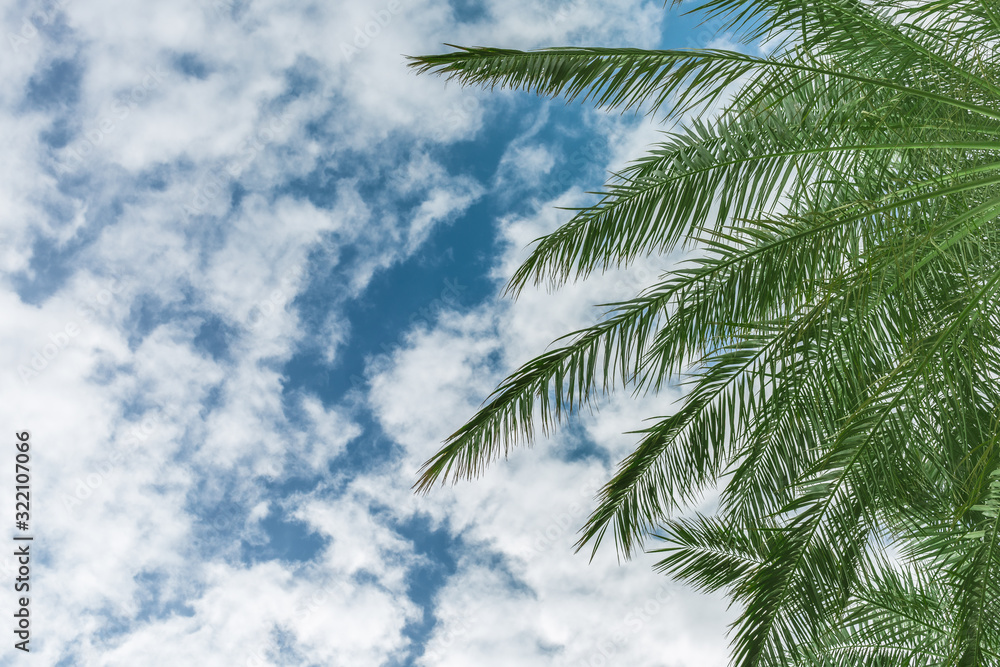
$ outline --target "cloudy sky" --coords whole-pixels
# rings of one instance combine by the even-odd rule
[[[643,0],[337,0],[3,1],[0,88],[0,419],[10,443],[0,458],[1,509],[14,525],[14,432],[31,432],[31,656],[16,650],[8,627],[1,664],[231,667],[235,665],[676,667],[725,665],[726,603],[672,583],[652,570],[655,553],[619,563],[610,543],[592,561],[571,549],[598,487],[633,445],[643,418],[672,411],[676,392],[636,401],[618,394],[529,449],[519,449],[479,479],[416,496],[410,490],[419,467],[508,373],[565,333],[598,317],[592,304],[630,296],[675,260],[664,257],[552,293],[528,291],[515,303],[497,295],[532,240],[562,224],[569,214],[554,207],[584,204],[609,172],[637,156],[667,125],[505,91],[470,90],[407,70],[404,56],[445,51],[444,43],[530,48],[559,45],[712,47],[719,37],[692,18]],[[0,609],[11,619],[16,558],[0,555]]]

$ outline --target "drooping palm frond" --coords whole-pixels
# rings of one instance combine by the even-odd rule
[[[506,289],[515,297],[530,284],[555,286],[684,246],[701,249],[632,300],[607,305],[606,316],[515,371],[425,466],[417,486],[426,491],[437,481],[475,476],[488,464],[617,385],[648,393],[682,379],[690,388],[678,408],[639,430],[639,442],[601,491],[578,545],[597,549],[610,530],[620,554],[629,557],[653,534],[667,541],[661,569],[707,590],[725,590],[742,610],[732,638],[736,665],[1000,665],[999,511],[1000,425],[1000,6],[992,0],[943,0],[922,4],[893,0],[709,0],[698,10],[721,20],[739,41],[767,43],[765,56],[720,50],[552,49],[531,52],[478,48],[413,59],[418,71],[439,73],[465,84],[506,87],[681,120],[665,140],[610,179],[595,205],[575,210],[564,226],[537,241]],[[674,518],[693,498],[721,486],[720,507],[714,517]],[[711,117],[683,119],[682,114],[718,108]],[[892,545],[895,556],[884,556],[872,545]]]

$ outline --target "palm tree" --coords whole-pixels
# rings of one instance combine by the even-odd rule
[[[662,540],[660,569],[707,591],[724,590],[742,612],[732,629],[734,665],[1000,665],[1000,225],[1000,5],[994,0],[810,0],[709,0],[697,10],[722,23],[741,43],[767,44],[767,56],[722,50],[563,48],[529,51],[457,47],[453,53],[413,58],[416,71],[443,74],[464,84],[504,87],[677,119],[721,103],[719,114],[689,121],[609,181],[598,201],[537,242],[506,288],[515,297],[530,284],[557,286],[683,246],[701,250],[631,300],[609,304],[603,318],[517,369],[424,466],[416,487],[424,492],[441,480],[474,477],[500,456],[617,385],[649,393],[681,378],[691,386],[679,409],[642,427],[636,447],[602,489],[577,546],[596,549],[610,530],[619,554],[629,557],[651,536]],[[716,514],[680,516],[695,497],[721,488]]]

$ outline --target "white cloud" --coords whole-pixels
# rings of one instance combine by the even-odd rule
[[[175,615],[158,622],[146,624],[107,646],[95,646],[84,654],[85,664],[124,665],[151,665],[199,664],[208,666],[325,664],[336,665],[377,665],[401,648],[405,641],[399,631],[413,610],[396,598],[397,591],[364,586],[338,579],[325,567],[300,572],[273,561],[243,568],[208,563],[201,578],[205,593],[191,603],[193,615]]]
[[[562,287],[556,294],[527,288],[516,302],[488,302],[467,313],[443,312],[434,327],[413,329],[402,347],[372,366],[370,401],[383,429],[407,450],[400,466],[354,485],[388,501],[400,516],[423,511],[467,543],[458,571],[437,595],[434,612],[438,621],[421,665],[596,665],[600,664],[673,665],[722,665],[727,661],[723,632],[732,617],[720,596],[701,596],[652,572],[653,556],[644,556],[619,567],[610,544],[605,544],[592,564],[583,553],[573,554],[573,545],[594,504],[597,488],[612,475],[612,467],[634,448],[636,436],[623,433],[641,427],[643,418],[669,413],[680,394],[669,389],[637,401],[622,391],[598,400],[599,410],[572,418],[582,429],[560,429],[550,438],[539,436],[530,452],[521,446],[488,468],[478,480],[435,489],[426,497],[413,498],[408,488],[418,466],[440,447],[442,439],[468,419],[506,373],[548,348],[555,337],[595,321],[600,314],[592,305],[632,296],[676,261],[677,257],[642,260],[625,271],[613,271]],[[532,216],[506,218],[501,227],[505,250],[493,275],[506,278],[523,258],[525,244],[564,222],[567,214],[549,205],[572,205],[581,200],[580,191],[572,187]],[[645,125],[623,130],[613,127],[613,144],[632,146],[652,136]],[[597,457],[567,458],[565,453],[580,445],[582,436],[596,445]],[[490,554],[509,564],[509,573],[497,569],[484,554]]]
[[[593,316],[587,302],[633,287],[616,279],[568,290],[561,299],[536,294],[513,306],[444,314],[436,327],[424,326],[371,377],[379,425],[406,450],[403,456],[351,481],[334,465],[364,433],[364,425],[347,406],[326,404],[307,390],[289,389],[281,367],[307,344],[328,345],[331,365],[354,334],[341,309],[381,271],[416,255],[434,231],[462,214],[486,192],[481,184],[438,161],[433,142],[472,138],[496,112],[520,109],[517,95],[488,96],[412,75],[401,55],[438,51],[444,41],[531,47],[572,40],[650,45],[659,37],[659,6],[630,0],[576,2],[569,13],[527,2],[486,4],[481,16],[458,25],[447,3],[399,0],[399,12],[364,3],[182,2],[160,6],[107,0],[95,4],[60,2],[44,14],[10,6],[1,17],[4,34],[27,30],[1,60],[0,129],[7,151],[0,175],[0,368],[0,422],[32,433],[38,540],[47,555],[33,564],[36,655],[41,664],[308,664],[379,665],[411,648],[402,630],[422,612],[408,597],[407,578],[424,557],[391,526],[420,512],[514,563],[544,532],[579,500],[574,480],[608,473],[597,460],[562,461],[557,442],[517,456],[479,483],[418,500],[408,491],[412,471],[493,387],[495,355],[507,366],[545,348],[552,336]],[[496,571],[466,556],[437,599],[436,647],[465,601],[457,592],[464,583],[497,593],[497,612],[523,613],[507,634],[457,640],[455,656],[518,651],[528,665],[588,626],[582,614],[603,602],[623,611],[649,576],[649,567],[589,569],[565,552],[571,532],[561,533],[517,575],[534,594],[519,593]],[[310,563],[242,558],[272,516],[301,522],[323,545]],[[344,272],[317,341],[308,341],[303,312],[317,254],[327,260],[318,273]],[[559,158],[527,142],[509,152],[523,177],[541,178]],[[30,103],[27,92],[63,61],[75,62],[65,81],[49,81],[51,104]],[[514,245],[556,220],[540,216],[506,223],[506,241]],[[348,62],[342,49],[384,9],[391,15]],[[273,488],[307,477],[325,479],[316,490],[276,497]],[[603,421],[586,427],[603,439],[612,426]],[[301,182],[321,179],[307,198]],[[180,61],[204,70],[187,76]],[[504,637],[528,643],[502,647]]]
[[[577,444],[579,435],[564,433],[540,439],[530,451],[519,447],[507,460],[494,463],[479,480],[435,489],[427,496],[414,498],[408,488],[417,466],[439,446],[441,438],[464,421],[497,380],[496,373],[485,373],[489,356],[503,346],[485,312],[473,312],[461,319],[446,315],[437,329],[418,333],[372,379],[372,398],[384,429],[408,449],[402,464],[367,482],[356,481],[401,514],[426,512],[465,541],[467,547],[458,571],[438,594],[434,611],[438,621],[423,664],[437,666],[468,664],[588,664],[595,652],[606,651],[624,664],[725,664],[725,651],[720,642],[728,617],[721,598],[696,595],[678,586],[666,586],[666,578],[651,572],[652,557],[642,557],[619,568],[607,543],[592,564],[571,548],[594,503],[595,490],[612,474],[610,467],[596,459],[562,460],[563,452]],[[583,418],[585,432],[617,461],[635,442],[621,432],[636,427],[635,416],[652,414],[653,399],[640,403],[645,412],[628,400],[614,400],[596,417]],[[490,553],[508,562],[516,581],[482,560]],[[672,656],[672,662],[654,662],[652,655]],[[509,312],[497,317],[507,322]]]

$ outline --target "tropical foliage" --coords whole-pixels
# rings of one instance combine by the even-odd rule
[[[636,447],[603,488],[578,544],[596,549],[609,532],[624,557],[644,547],[650,535],[663,540],[661,570],[708,591],[725,590],[741,613],[732,631],[734,665],[1000,665],[1000,179],[1000,6],[992,0],[893,1],[889,0],[710,0],[696,11],[724,24],[742,50],[661,50],[561,48],[527,52],[479,47],[412,59],[417,71],[443,74],[464,84],[512,88],[682,121],[668,138],[610,180],[595,203],[537,242],[506,288],[513,297],[532,285],[557,286],[683,246],[700,249],[634,299],[609,305],[599,322],[566,338],[510,375],[472,418],[426,463],[416,487],[425,491],[439,480],[475,477],[487,465],[617,385],[649,393],[683,379],[690,387],[679,408],[642,426]],[[717,514],[680,516],[693,499],[713,487],[722,490]]]

